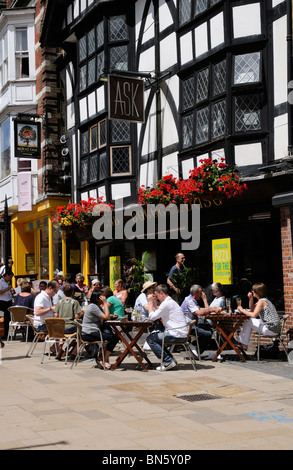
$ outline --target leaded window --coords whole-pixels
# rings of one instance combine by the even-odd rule
[[[80,133],[80,153],[81,157],[80,176],[80,186],[95,182],[106,177],[107,176],[106,169],[106,159],[104,162],[104,157],[105,151],[99,150],[102,148],[104,149],[107,143],[107,134],[106,130],[107,126],[107,120],[104,119],[90,126]]]
[[[196,16],[206,11],[221,0],[178,0],[179,23],[180,26],[191,20]]]
[[[78,44],[79,76],[79,90],[82,92],[96,83],[98,84],[102,75],[112,69],[124,70],[128,70],[129,66],[129,54],[128,52],[129,38],[127,19],[125,15],[111,17],[103,20],[98,23],[79,39]]]
[[[260,52],[252,52],[254,53],[249,53],[235,56],[234,65],[234,85],[241,84],[245,84],[259,82],[260,80]]]
[[[218,140],[230,135],[262,130],[262,105],[259,90],[261,83],[261,59],[263,54],[259,51],[232,56],[228,54],[225,59],[208,65],[203,68],[194,71],[193,75],[181,79],[181,124],[182,134],[181,146],[184,150]],[[227,82],[227,70],[232,70],[232,84]]]
[[[235,131],[238,132],[258,130],[261,129],[260,99],[259,95],[246,95],[244,96],[239,96],[235,98]]]
[[[130,175],[131,173],[131,146],[120,146],[118,147],[111,147],[110,151],[111,157],[111,176],[115,176]]]

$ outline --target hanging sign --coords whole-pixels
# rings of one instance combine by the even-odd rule
[[[108,75],[108,82],[109,106],[108,115],[109,119],[112,119],[135,122],[144,122],[144,80],[140,79],[114,75]]]
[[[31,172],[19,172],[17,176],[18,190],[18,210],[21,211],[31,211],[32,209],[32,202],[31,179]]]
[[[41,128],[40,127],[40,123],[38,122],[28,120],[26,121],[18,119],[14,119],[14,129],[15,151],[15,157],[20,158],[41,158],[40,137]]]
[[[218,239],[212,240],[212,247],[213,269],[213,283],[218,282],[224,285],[232,285],[232,269],[231,246],[231,238],[224,238],[222,239]]]

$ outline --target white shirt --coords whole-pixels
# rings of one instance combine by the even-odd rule
[[[225,307],[225,298],[226,297],[222,296],[218,298],[216,297],[214,298],[210,305],[211,306],[213,306],[221,308]]]
[[[137,298],[134,307],[134,311],[136,308],[137,307],[142,307],[143,309],[143,314],[147,316],[148,316],[148,309],[147,311],[144,307],[147,303],[148,305],[148,301],[145,293],[143,291]]]
[[[5,301],[7,302],[12,300],[12,295],[9,289],[8,291],[7,291],[0,295],[0,300]],[[0,291],[7,289],[10,285],[3,279],[5,278],[1,278],[0,281]]]
[[[45,323],[45,318],[49,318],[53,317],[53,311],[51,310],[49,311],[45,314],[41,316],[37,316],[35,312],[36,312],[36,307],[38,307],[47,308],[52,307],[52,301],[50,296],[43,290],[36,296],[34,304],[34,326],[37,327]]]
[[[180,306],[169,296],[160,304],[160,306],[154,311],[150,312],[149,317],[150,320],[153,321],[161,318],[166,330],[171,335],[177,338],[186,338],[188,333],[188,327],[184,313]]]

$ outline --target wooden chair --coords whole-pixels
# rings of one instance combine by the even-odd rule
[[[197,370],[195,355],[193,353],[190,347],[190,338],[192,334],[192,329],[194,325],[196,328],[196,324],[197,320],[193,320],[189,323],[188,327],[188,331],[186,339],[185,339],[180,342],[169,342],[165,340],[165,334],[166,330],[164,330],[163,338],[162,343],[161,364],[161,369],[163,365],[163,357],[164,347],[167,346],[182,346],[187,353],[191,361],[192,366],[195,371]],[[176,328],[175,329],[181,328],[183,326]]]
[[[26,343],[28,339],[28,332],[30,324],[27,319],[26,316],[29,312],[34,312],[31,308],[23,306],[13,306],[8,308],[8,309],[10,313],[10,317],[11,319],[9,323],[9,328],[7,338],[7,342],[9,342],[10,337],[12,341],[13,335],[13,330],[15,330],[14,333],[14,337],[16,334],[16,329],[19,327],[25,328],[26,332]]]
[[[260,357],[260,339],[263,338],[269,338],[273,340],[279,339],[277,340],[279,340],[286,355],[288,360],[288,353],[287,349],[284,344],[281,337],[282,336],[285,325],[286,322],[289,317],[289,315],[287,314],[285,315],[280,315],[281,324],[281,328],[280,333],[276,336],[271,336],[263,335],[260,333],[256,333],[258,337],[257,348],[257,360],[259,363]]]
[[[69,346],[72,338],[76,337],[76,333],[70,334],[65,334],[64,329],[65,331],[65,319],[61,318],[57,318],[53,317],[54,318],[46,318],[45,321],[47,329],[47,333],[44,344],[42,357],[41,364],[43,364],[44,357],[47,344],[55,344],[55,349],[57,354],[57,344],[63,341],[66,347],[65,366],[67,363]],[[49,347],[49,359],[51,352]]]
[[[89,345],[94,344],[98,345],[99,349],[99,353],[101,349],[102,357],[102,361],[104,370],[106,370],[105,366],[104,347],[106,346],[107,342],[108,341],[103,340],[102,333],[100,329],[98,329],[100,336],[101,340],[91,341],[86,341],[82,340],[82,335],[81,337],[82,329],[82,324],[74,319],[74,322],[77,326],[77,353],[74,361],[71,366],[71,370],[74,365],[77,366],[78,363],[83,352],[85,347]]]

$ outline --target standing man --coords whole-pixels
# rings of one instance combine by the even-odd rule
[[[0,310],[4,312],[4,325],[5,337],[6,339],[9,331],[10,313],[8,309],[10,307],[13,305],[13,297],[14,291],[11,285],[12,278],[14,274],[9,268],[3,274],[2,278],[0,280]]]
[[[184,270],[185,266],[184,265],[185,261],[185,257],[183,253],[177,253],[175,257],[176,261],[176,263],[171,269],[168,275],[167,282],[167,283],[173,291],[177,294],[181,292],[179,287],[176,286],[176,282],[173,278],[172,280],[173,274],[178,274],[184,276]]]
[[[165,341],[172,342],[172,343],[181,342],[186,339],[188,332],[188,326],[183,312],[180,306],[168,294],[168,286],[161,284],[156,287],[154,294],[149,294],[147,297],[149,305],[149,320],[154,321],[160,319],[165,327]],[[164,332],[159,331],[155,331],[147,337],[147,342],[157,358],[161,359],[163,336],[164,338]],[[158,367],[157,370],[165,371],[175,367],[177,363],[167,348],[164,348],[163,355],[163,365]],[[160,304],[158,307],[158,301]]]
[[[45,322],[45,318],[54,317],[55,305],[53,305],[53,300],[54,295],[58,292],[59,286],[57,281],[50,281],[47,285],[46,289],[41,291],[35,298],[34,309],[34,326],[37,332],[45,332],[46,334],[47,330]]]

